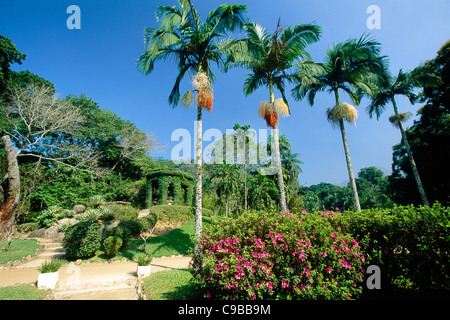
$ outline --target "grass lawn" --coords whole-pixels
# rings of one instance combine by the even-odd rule
[[[0,240],[0,264],[3,264],[9,261],[19,260],[29,255],[33,256],[39,247],[37,240],[33,239],[19,239],[13,241],[10,246],[8,251],[3,250],[7,245],[7,240]]]
[[[34,286],[26,285],[19,285],[21,286],[4,287],[0,287],[0,300],[41,300],[52,290],[46,290],[38,289]]]
[[[161,271],[154,273],[144,279],[143,284],[143,291],[148,300],[192,300],[201,299],[202,295],[199,289],[194,286],[190,281],[192,276],[189,270],[184,269],[180,270]]]

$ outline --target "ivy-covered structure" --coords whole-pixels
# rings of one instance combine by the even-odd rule
[[[180,170],[163,168],[165,169],[158,169],[152,170],[147,173],[146,196],[146,208],[149,208],[153,205],[158,205],[167,204],[193,206],[194,184],[194,177],[187,173]]]

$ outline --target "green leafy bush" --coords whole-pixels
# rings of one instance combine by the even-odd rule
[[[106,201],[102,195],[94,195],[89,198],[88,205],[93,207],[96,208],[101,207],[99,206],[104,206],[106,203]]]
[[[82,222],[95,222],[99,220],[100,220],[100,213],[98,209],[90,209],[79,215],[75,218],[78,220]]]
[[[69,227],[65,231],[65,236],[63,242],[63,246],[65,250],[67,260],[73,260],[87,258],[94,256],[96,251],[100,248],[101,240],[100,230],[101,224],[94,222],[80,222]]]
[[[193,258],[192,273],[196,282],[206,291],[206,296],[215,299],[343,299],[357,298],[362,292],[361,284],[364,279],[363,267],[365,260],[360,245],[350,236],[333,227],[329,220],[319,214],[299,214],[301,215],[250,212],[243,214],[236,219],[221,218],[197,241],[198,249]]]
[[[71,210],[63,209],[57,206],[52,206],[45,210],[40,213],[37,218],[38,228],[47,228],[51,227],[54,222],[60,219],[68,217],[73,217],[71,216],[75,213]]]
[[[111,229],[107,230],[105,236],[107,237],[112,236],[116,236],[121,238],[123,242],[124,247],[128,242],[131,237],[138,236],[142,230],[148,230],[152,228],[156,224],[157,220],[157,215],[151,213],[144,217],[140,218],[122,221],[119,222],[118,226]]]
[[[110,236],[104,240],[103,247],[104,245],[105,252],[108,256],[113,257],[115,256],[122,246],[123,242],[121,238],[116,236]]]
[[[153,258],[153,256],[148,254],[141,253],[136,256],[136,259],[138,266],[146,266],[150,265],[151,262]]]
[[[450,286],[450,208],[442,206],[438,202],[431,207],[425,206],[399,206],[389,209],[373,209],[363,210],[359,213],[349,211],[333,217],[332,221],[335,226],[341,227],[343,231],[351,233],[357,240],[361,241],[367,255],[368,263],[378,265],[382,270],[384,277],[388,278],[387,284],[399,283],[408,284],[408,286],[422,291],[433,290],[448,290]]]

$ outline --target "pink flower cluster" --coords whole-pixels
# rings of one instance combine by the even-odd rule
[[[201,249],[204,253],[210,267],[202,267],[205,272],[203,276],[206,281],[206,286],[213,288],[223,296],[230,298],[274,298],[276,294],[291,296],[310,294],[313,287],[319,287],[328,292],[334,290],[339,293],[343,291],[334,288],[339,285],[347,286],[353,274],[359,274],[355,277],[362,277],[362,264],[365,260],[360,251],[358,242],[342,234],[339,229],[332,229],[330,224],[324,225],[324,229],[319,225],[312,224],[313,216],[302,211],[303,217],[294,215],[288,211],[281,214],[282,218],[265,216],[254,221],[257,223],[249,224],[250,233],[244,229],[238,232],[238,236],[228,236],[216,238],[204,235],[201,244]],[[324,217],[328,218],[331,212],[323,212]]]

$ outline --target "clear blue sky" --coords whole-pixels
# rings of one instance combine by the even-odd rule
[[[178,142],[170,142],[172,132],[178,128],[186,128],[194,135],[195,110],[178,107],[173,109],[166,103],[178,70],[170,61],[158,63],[152,75],[143,76],[136,70],[136,60],[144,49],[143,28],[156,26],[155,10],[158,5],[176,5],[176,0],[70,0],[2,0],[0,4],[0,33],[10,38],[20,51],[28,55],[22,65],[13,65],[13,71],[28,70],[51,81],[62,96],[84,94],[97,102],[102,108],[111,110],[121,117],[134,123],[143,131],[154,133],[166,148],[166,152],[151,154],[158,157],[169,158],[172,147]],[[319,42],[308,47],[311,57],[321,62],[327,49],[332,44],[368,33],[382,44],[382,54],[389,56],[391,72],[396,73],[399,69],[410,70],[426,60],[434,58],[441,45],[450,38],[450,0],[421,1],[379,0],[323,0],[309,1],[287,0],[244,0],[231,3],[248,4],[249,18],[273,32],[279,17],[283,26],[314,22],[322,26],[323,34]],[[340,184],[348,179],[340,132],[326,121],[325,110],[333,105],[334,98],[325,92],[317,95],[315,105],[311,108],[305,101],[299,102],[290,99],[292,116],[280,120],[280,131],[290,140],[293,151],[300,154],[303,172],[298,179],[301,184],[309,185],[325,182]],[[214,112],[204,114],[203,129],[215,128],[224,132],[236,123],[249,124],[255,129],[267,128],[265,122],[256,115],[261,100],[268,100],[267,89],[261,89],[245,98],[242,87],[246,71],[233,70],[227,74],[216,73]],[[393,112],[390,106],[379,121],[369,118],[364,109],[368,102],[364,99],[359,107],[357,126],[346,125],[351,156],[355,173],[364,167],[375,166],[390,174],[392,159],[392,146],[400,142],[400,133],[387,120]],[[66,27],[67,7],[74,4],[81,8],[81,30],[70,30]],[[381,29],[369,30],[365,24],[370,15],[366,11],[369,5],[377,5],[381,11]],[[194,0],[194,4],[204,20],[208,13],[226,0]],[[405,99],[398,99],[400,112],[412,111],[414,114],[421,105],[411,105]],[[183,82],[182,92],[191,87],[188,79]],[[343,101],[349,101],[348,97],[343,95]]]

